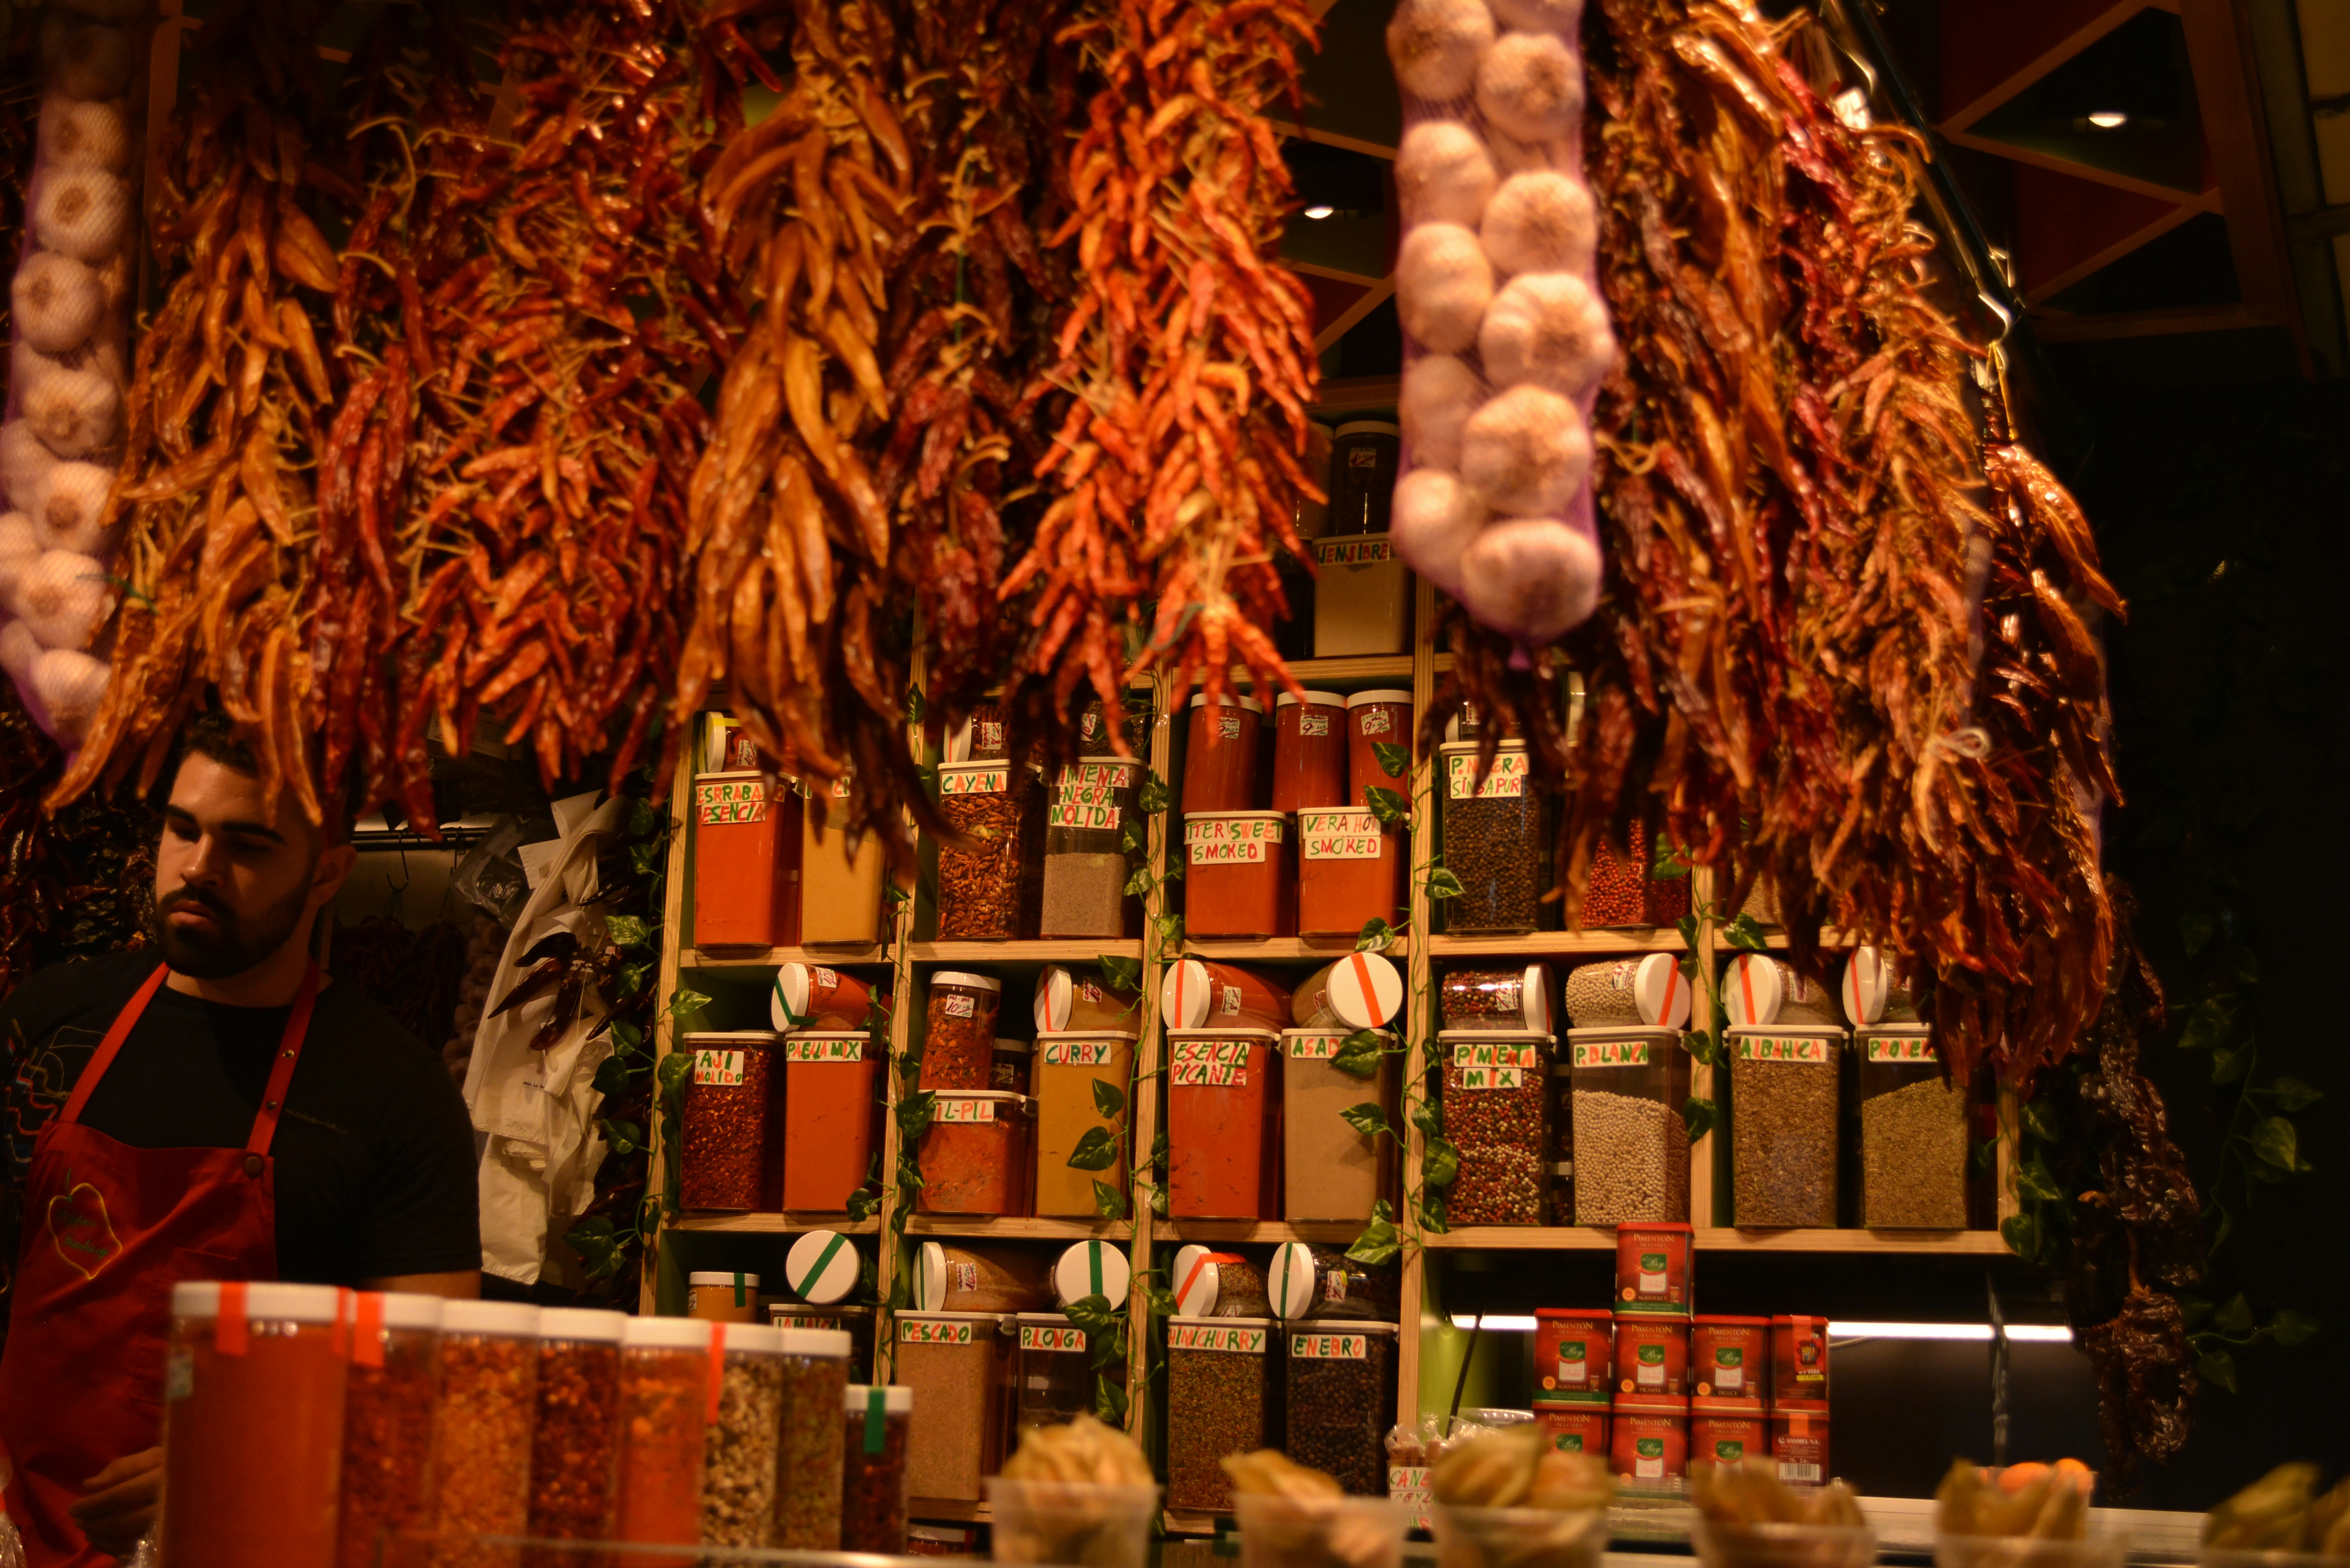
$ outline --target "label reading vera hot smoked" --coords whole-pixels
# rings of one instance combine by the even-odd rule
[[[951,1124],[973,1124],[993,1123],[996,1118],[996,1101],[982,1099],[956,1099],[941,1098],[934,1102],[932,1116],[935,1122]]]
[[[1538,1067],[1539,1059],[1536,1046],[1491,1043],[1458,1043],[1454,1045],[1453,1069],[1456,1086],[1465,1090],[1514,1089],[1523,1087],[1525,1074]]]
[[[1008,767],[951,771],[941,772],[939,787],[942,796],[975,794],[998,794],[1007,792],[1009,785],[1010,771]]]
[[[1735,1053],[1738,1059],[1746,1061],[1809,1064],[1826,1064],[1830,1059],[1830,1044],[1826,1039],[1791,1037],[1746,1036],[1735,1041]]]
[[[1107,1064],[1111,1059],[1113,1043],[1108,1041],[1050,1041],[1043,1045],[1042,1060],[1045,1065],[1095,1066]]]
[[[721,826],[758,823],[766,817],[768,795],[764,778],[700,782],[695,786],[698,820],[702,826]]]
[[[1189,819],[1184,826],[1190,863],[1194,866],[1238,863],[1260,863],[1268,859],[1284,838],[1285,824],[1277,816],[1261,817]]]
[[[973,1343],[973,1323],[967,1321],[931,1321],[900,1318],[898,1323],[899,1344],[962,1345]]]
[[[698,1085],[723,1086],[739,1086],[743,1083],[745,1053],[740,1050],[704,1050],[695,1051],[691,1082]]]
[[[1647,1064],[1649,1060],[1649,1046],[1647,1041],[1599,1041],[1574,1043],[1571,1047],[1573,1066],[1576,1068],[1613,1067]]]
[[[1174,1044],[1170,1083],[1179,1086],[1245,1086],[1248,1082],[1249,1042],[1240,1041],[1183,1041]]]
[[[1288,1354],[1294,1358],[1367,1360],[1368,1337],[1361,1334],[1332,1333],[1297,1333],[1290,1335]]]
[[[1224,1327],[1213,1324],[1177,1324],[1169,1326],[1169,1346],[1170,1350],[1192,1350],[1243,1354],[1263,1355],[1266,1351],[1267,1332],[1262,1328]]]
[[[1893,1037],[1866,1036],[1864,1044],[1868,1063],[1917,1064],[1939,1063],[1939,1055],[1929,1036]]]
[[[844,1038],[796,1038],[785,1040],[785,1055],[787,1063],[855,1063],[862,1060],[866,1041],[862,1035]]]
[[[1482,784],[1478,780],[1478,757],[1473,753],[1454,753],[1445,757],[1450,798],[1516,798],[1524,796],[1531,763],[1528,753],[1519,751],[1505,751],[1498,754]]]
[[[1289,1056],[1295,1060],[1334,1060],[1338,1054],[1347,1035],[1341,1033],[1292,1035],[1287,1042]]]
[[[1076,1328],[1023,1324],[1020,1328],[1020,1349],[1050,1352],[1084,1352],[1088,1347],[1085,1332]]]
[[[1299,812],[1300,856],[1306,860],[1378,860],[1382,853],[1381,826],[1376,815],[1367,811],[1303,811]]]

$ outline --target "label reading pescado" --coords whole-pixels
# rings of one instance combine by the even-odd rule
[[[1456,799],[1520,798],[1525,794],[1530,771],[1530,757],[1525,752],[1505,751],[1498,754],[1482,784],[1478,780],[1478,757],[1473,753],[1458,753],[1446,756],[1449,795]]]
[[[745,1052],[739,1050],[696,1050],[691,1081],[697,1085],[722,1086],[740,1086],[744,1081]]]

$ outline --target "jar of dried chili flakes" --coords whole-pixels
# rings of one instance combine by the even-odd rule
[[[712,1361],[713,1336],[723,1335],[727,1326],[676,1317],[628,1317],[624,1323],[619,1376],[620,1433],[620,1501],[613,1540],[636,1542],[691,1543],[699,1539],[705,1427],[713,1417],[718,1386]]]
[[[907,1453],[914,1392],[910,1387],[853,1385],[846,1387],[841,1550],[901,1555],[906,1550],[909,1501]]]
[[[419,1529],[426,1524],[434,1415],[441,1399],[439,1347],[443,1303],[441,1297],[409,1293],[359,1293],[354,1304],[355,1319],[345,1407],[338,1552],[338,1568],[375,1568],[380,1542],[387,1533]]]
[[[621,1340],[629,1318],[617,1312],[568,1308],[541,1309],[536,1353],[536,1413],[531,1455],[529,1534],[549,1540],[608,1540],[615,1531],[620,1431],[619,1399]]]

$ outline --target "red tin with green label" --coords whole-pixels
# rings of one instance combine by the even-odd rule
[[[1690,1401],[1683,1397],[1617,1395],[1611,1415],[1610,1469],[1616,1475],[1637,1483],[1651,1483],[1685,1478],[1690,1452]]]
[[[1604,1395],[1613,1386],[1614,1326],[1612,1315],[1608,1312],[1544,1308],[1535,1313],[1534,1370],[1541,1395],[1596,1392]]]
[[[1646,1314],[1687,1318],[1692,1304],[1693,1227],[1682,1222],[1626,1224],[1617,1229],[1616,1313],[1622,1314]]]
[[[1690,1376],[1692,1395],[1700,1398],[1766,1399],[1769,1392],[1770,1319],[1761,1317],[1700,1315],[1692,1320]]]
[[[1690,1458],[1734,1467],[1748,1458],[1764,1458],[1770,1451],[1770,1429],[1763,1401],[1759,1398],[1711,1398],[1700,1397],[1692,1400],[1690,1425]]]
[[[1610,1396],[1603,1392],[1534,1397],[1533,1407],[1535,1418],[1555,1449],[1600,1457],[1607,1454],[1611,1403]]]
[[[1686,1397],[1689,1391],[1688,1375],[1690,1324],[1685,1320],[1617,1314],[1615,1320],[1614,1389],[1618,1396],[1631,1395]]]
[[[1777,1463],[1779,1479],[1784,1482],[1802,1484],[1824,1484],[1829,1477],[1829,1417],[1824,1408],[1773,1407],[1770,1414],[1772,1455]]]
[[[1774,1407],[1825,1408],[1828,1398],[1828,1321],[1822,1317],[1781,1315],[1772,1318],[1772,1401]]]

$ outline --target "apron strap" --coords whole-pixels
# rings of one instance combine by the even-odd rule
[[[109,1068],[151,1001],[168,977],[168,966],[160,964],[120,1012],[88,1064],[82,1072],[59,1117],[63,1124],[78,1124],[89,1096]]]
[[[323,978],[317,963],[312,961],[294,999],[286,1028],[246,1147],[248,1153],[266,1157],[273,1142],[283,1104],[301,1051]]]

